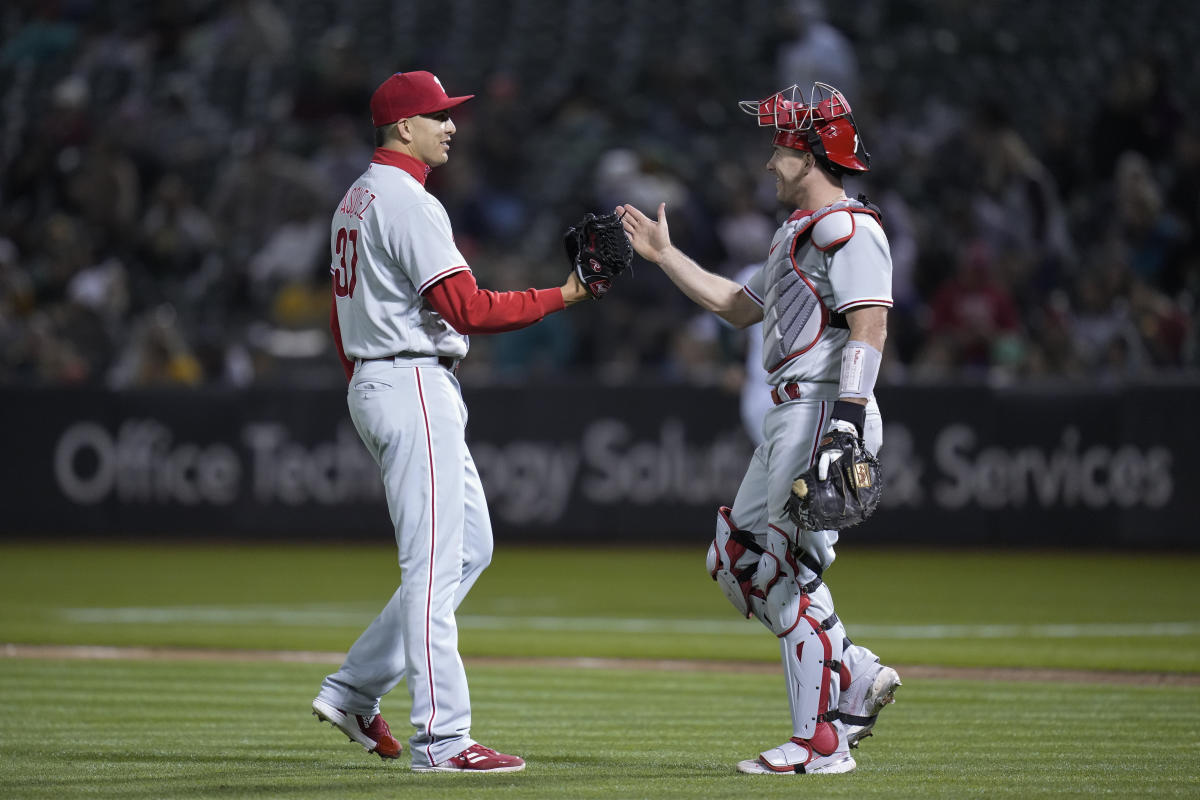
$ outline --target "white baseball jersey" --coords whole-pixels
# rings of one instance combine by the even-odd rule
[[[751,612],[780,639],[795,737],[806,739],[819,734],[819,715],[840,706],[840,684],[828,670],[829,659],[843,659],[855,669],[870,669],[876,656],[864,649],[853,650],[838,619],[828,587],[813,580],[834,562],[838,531],[804,531],[789,519],[784,509],[795,477],[813,464],[839,392],[842,352],[850,334],[841,314],[863,304],[891,307],[891,260],[887,241],[875,214],[859,201],[845,200],[812,212],[796,212],[776,232],[767,261],[746,282],[742,290],[765,311],[762,326],[762,363],[769,383],[778,386],[794,381],[803,385],[798,397],[774,406],[766,414],[763,426],[765,442],[756,449],[726,521],[718,520],[718,546],[724,523],[752,536],[763,554],[747,549],[733,566],[738,576],[757,564],[754,584],[761,592],[747,597]],[[865,445],[874,453],[882,442],[882,420],[873,397],[865,408]],[[839,743],[844,740],[844,728],[836,728]]]
[[[796,212],[776,232],[767,261],[742,287],[748,296],[764,309],[763,332],[763,363],[770,384],[778,386],[791,381],[826,384],[830,398],[836,396],[841,371],[841,353],[850,336],[847,328],[830,325],[834,316],[861,305],[892,306],[890,253],[887,239],[875,215],[857,200],[844,200],[812,212]]]
[[[412,699],[410,749],[414,767],[426,767],[446,761],[476,743],[470,736],[471,710],[466,674],[459,654],[455,610],[492,557],[492,532],[483,487],[465,440],[467,412],[456,377],[430,356],[463,357],[469,342],[425,303],[421,293],[445,277],[469,269],[454,243],[445,209],[423,188],[424,164],[392,151],[377,149],[373,162],[344,196],[331,222],[332,271],[338,324],[345,354],[357,360],[347,394],[350,416],[364,444],[379,465],[398,550],[401,584],[389,603],[351,647],[340,669],[323,680],[318,700],[348,713],[366,716],[379,714],[381,698],[404,680]]]
[[[450,222],[444,207],[399,160],[383,152],[347,191],[331,222],[331,269],[342,343],[345,354],[351,359],[370,359],[405,353],[463,358],[468,351],[468,337],[458,333],[426,303],[421,293],[452,273],[470,270],[454,242]],[[382,164],[380,159],[396,161]]]

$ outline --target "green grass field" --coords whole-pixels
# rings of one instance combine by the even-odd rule
[[[119,546],[0,546],[0,644],[97,645],[308,651],[301,664],[254,660],[76,659],[0,657],[0,797],[643,798],[791,797],[803,791],[829,797],[1199,797],[1200,784],[1200,557],[1016,552],[956,553],[841,548],[839,561],[827,576],[850,635],[908,674],[895,704],[856,754],[860,768],[849,776],[740,776],[734,762],[785,739],[789,732],[775,641],[754,623],[739,619],[703,571],[703,549],[539,550],[503,546],[460,612],[462,649],[471,679],[475,734],[488,744],[524,755],[531,765],[523,774],[488,776],[414,775],[400,762],[382,763],[308,715],[317,684],[394,590],[397,573],[391,548],[356,546],[160,546],[142,543]],[[925,666],[1051,668],[1097,671],[1074,682],[1058,679],[934,678]],[[515,661],[532,657],[749,661],[746,669],[585,668],[586,662]],[[383,702],[394,732],[406,736],[407,694],[400,688]]]

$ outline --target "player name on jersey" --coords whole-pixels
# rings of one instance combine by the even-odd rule
[[[347,191],[338,209],[338,213],[353,216],[360,220],[362,220],[367,209],[376,198],[375,194],[365,187],[354,186]]]

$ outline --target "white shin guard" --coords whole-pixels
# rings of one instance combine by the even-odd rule
[[[782,658],[787,682],[789,703],[796,737],[807,739],[813,736],[819,723],[836,716],[840,691],[839,665],[844,635],[844,628],[833,612],[830,593],[822,586],[811,597],[807,607],[798,615],[797,624],[780,637]]]

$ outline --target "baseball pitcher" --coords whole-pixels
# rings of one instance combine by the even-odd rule
[[[764,442],[757,447],[731,508],[721,507],[707,562],[709,573],[740,614],[757,618],[779,639],[792,721],[791,739],[737,765],[744,774],[848,773],[857,765],[849,750],[872,731],[879,710],[893,699],[900,677],[867,649],[850,643],[823,576],[834,561],[838,530],[862,520],[878,505],[881,472],[874,456],[882,441],[881,416],[873,395],[885,340],[887,311],[891,306],[891,258],[877,209],[863,197],[849,199],[843,191],[843,175],[869,171],[869,160],[845,97],[828,84],[815,83],[807,95],[796,85],[760,101],[742,101],[741,108],[775,131],[772,154],[765,168],[775,177],[778,200],[794,211],[776,232],[764,264],[742,285],[701,267],[671,244],[664,203],[653,220],[628,204],[617,209],[636,252],[659,266],[688,297],[740,329],[762,321],[762,360],[773,405],[763,420]]]
[[[423,772],[512,772],[525,768],[523,759],[484,747],[471,737],[471,710],[465,671],[459,655],[455,611],[490,560],[494,541],[483,488],[465,438],[467,412],[455,374],[469,347],[469,335],[520,329],[581,300],[602,295],[633,255],[616,216],[589,217],[568,232],[573,270],[560,288],[497,293],[479,288],[471,269],[455,245],[447,212],[424,185],[431,169],[447,163],[456,129],[449,111],[474,95],[449,97],[438,79],[426,70],[391,75],[374,93],[369,105],[378,145],[370,164],[346,192],[333,215],[330,234],[333,301],[331,328],[347,377],[349,414],[362,440],[379,465],[398,551],[401,584],[387,605],[351,647],[340,669],[326,678],[312,706],[314,714],[382,758],[398,758],[402,750],[380,713],[380,699],[404,679],[411,698],[411,769]]]

